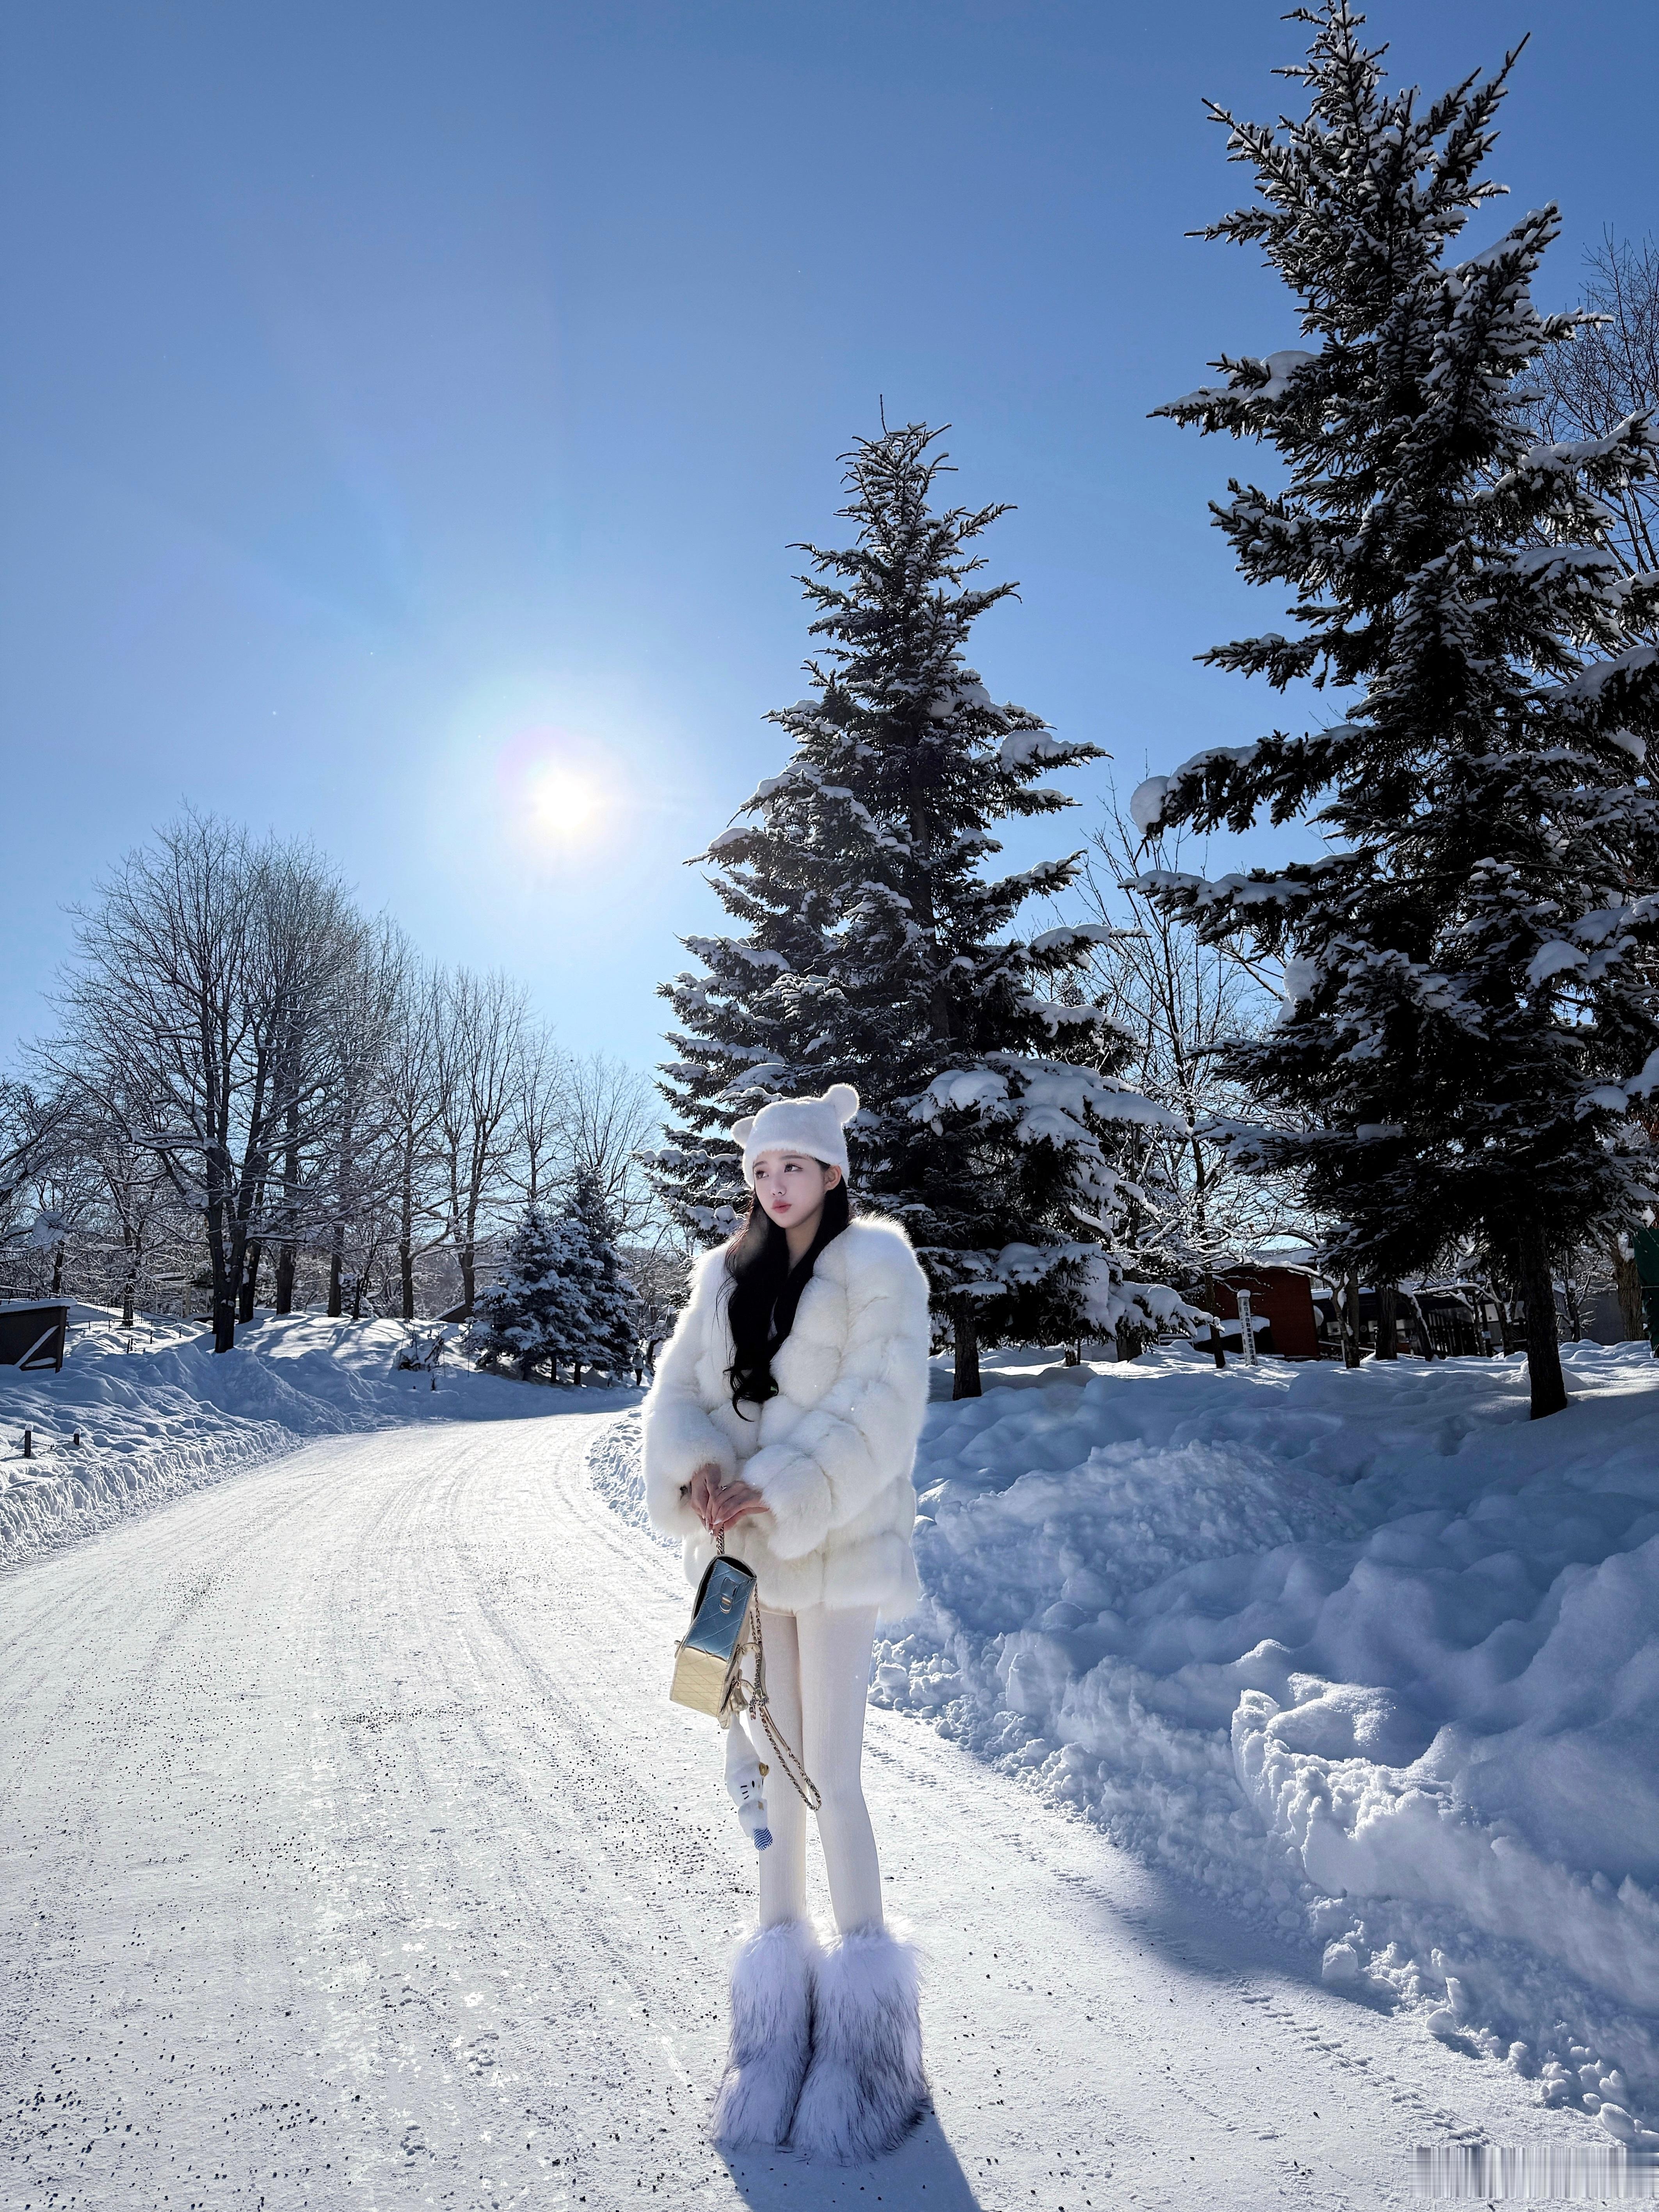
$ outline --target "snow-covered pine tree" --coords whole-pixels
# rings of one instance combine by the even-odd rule
[[[1052,813],[1073,803],[1045,779],[1100,756],[1094,744],[1061,739],[1030,709],[995,703],[965,655],[972,623],[1017,587],[976,586],[977,541],[1006,507],[934,508],[939,434],[916,423],[859,441],[846,462],[854,543],[838,551],[804,546],[812,573],[801,579],[823,650],[806,664],[811,695],[771,717],[793,742],[790,757],[701,857],[739,933],[684,940],[703,967],[663,987],[680,1024],[662,1083],[674,1122],[658,1167],[665,1195],[681,1219],[710,1239],[728,1233],[742,1197],[737,1150],[722,1133],[736,1114],[850,1080],[864,1102],[850,1132],[855,1189],[906,1224],[928,1271],[941,1323],[956,1337],[957,1395],[977,1395],[979,1341],[1101,1332],[1180,1305],[1160,1289],[1127,1294],[1114,1237],[1121,1192],[1112,1164],[1114,1123],[1164,1115],[1109,1073],[1100,1010],[1066,986],[1103,932],[1097,924],[1014,936],[1013,919],[1030,899],[1066,890],[1081,864],[1076,854],[997,878],[985,872],[1002,820]]]
[[[621,1382],[631,1377],[638,1359],[641,1328],[640,1304],[623,1264],[610,1214],[596,1176],[579,1176],[562,1226],[568,1240],[568,1271],[573,1292],[573,1310],[567,1351],[574,1364],[574,1381],[582,1382],[584,1370],[595,1371]]]
[[[543,1206],[532,1201],[526,1207],[510,1240],[499,1277],[479,1294],[476,1317],[466,1341],[481,1364],[512,1364],[523,1380],[545,1362],[556,1382],[560,1363],[576,1358],[592,1330],[580,1279],[586,1260],[585,1235],[574,1233],[570,1221],[550,1218]]]
[[[1473,76],[1425,108],[1413,92],[1391,93],[1346,0],[1297,14],[1311,27],[1306,120],[1261,127],[1218,111],[1233,159],[1254,169],[1260,201],[1215,223],[1207,236],[1259,244],[1296,296],[1309,349],[1217,361],[1226,380],[1160,410],[1180,422],[1271,445],[1285,471],[1276,491],[1234,482],[1215,516],[1250,581],[1291,587],[1298,635],[1248,637],[1205,656],[1221,668],[1342,688],[1344,717],[1335,726],[1206,752],[1135,793],[1137,823],[1234,828],[1310,813],[1332,848],[1325,860],[1217,881],[1152,871],[1141,880],[1215,940],[1240,935],[1286,958],[1285,1018],[1231,1059],[1272,1120],[1249,1138],[1259,1158],[1299,1170],[1316,1209],[1344,1224],[1334,1261],[1393,1282],[1459,1237],[1485,1241],[1525,1291],[1534,1417],[1563,1407],[1550,1258],[1644,1203],[1640,1135],[1626,1112],[1659,1036],[1645,977],[1655,932],[1659,817],[1644,757],[1659,726],[1659,656],[1637,634],[1652,618],[1659,578],[1625,576],[1607,543],[1608,496],[1653,468],[1659,432],[1636,415],[1601,438],[1540,447],[1528,439],[1523,373],[1545,348],[1572,342],[1577,318],[1539,315],[1529,287],[1558,222],[1547,207],[1462,262],[1447,252],[1472,213],[1502,187],[1481,178],[1513,54],[1489,82]]]

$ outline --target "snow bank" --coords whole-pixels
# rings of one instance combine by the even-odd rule
[[[878,1647],[875,1699],[913,1714],[1299,1945],[1328,1980],[1367,2002],[1412,2006],[1432,2033],[1537,2078],[1549,2102],[1574,2101],[1626,2141],[1640,2137],[1632,2111],[1659,2111],[1659,1370],[1644,1346],[1565,1347],[1572,1406],[1553,1420],[1529,1424],[1523,1360],[1509,1360],[1215,1368],[1183,1348],[1113,1367],[990,1376],[982,1399],[933,1405],[917,1463],[923,1604]],[[626,1439],[617,1435],[605,1482],[623,1503]]]
[[[659,1535],[652,1527],[645,1506],[641,1468],[641,1423],[637,1407],[606,1426],[591,1446],[587,1460],[588,1475],[605,1500],[628,1524],[651,1537],[654,1542],[678,1555],[683,1548],[678,1539]]]
[[[400,1322],[331,1321],[316,1313],[262,1316],[240,1330],[234,1351],[216,1357],[204,1333],[121,1332],[99,1308],[74,1308],[69,1354],[61,1374],[0,1367],[0,1565],[14,1562],[322,1435],[431,1419],[495,1419],[629,1405],[637,1391],[554,1390],[481,1374],[452,1357],[441,1364],[434,1392],[429,1374],[399,1371],[395,1363],[411,1337]],[[21,1457],[23,1428],[33,1429],[34,1458]]]

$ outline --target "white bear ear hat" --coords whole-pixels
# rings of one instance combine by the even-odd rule
[[[757,1115],[738,1119],[732,1127],[732,1138],[743,1145],[743,1174],[744,1183],[752,1188],[756,1160],[764,1152],[776,1150],[794,1151],[840,1168],[844,1177],[849,1169],[844,1127],[860,1110],[860,1095],[851,1085],[836,1084],[820,1097],[775,1099]]]

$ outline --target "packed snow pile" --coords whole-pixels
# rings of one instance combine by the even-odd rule
[[[1111,1367],[988,1373],[983,1398],[933,1405],[917,1463],[923,1606],[878,1644],[874,1698],[932,1720],[941,1731],[1302,1945],[1325,1978],[1366,2002],[1410,2005],[1446,2043],[1506,2062],[1628,2142],[1659,2119],[1659,1369],[1644,1346],[1565,1347],[1573,1404],[1553,1419],[1530,1424],[1522,1358],[1340,1367],[1267,1361],[1220,1371],[1185,1346]],[[602,1488],[623,1503],[617,1468],[606,1462]]]
[[[205,1333],[143,1323],[129,1334],[99,1308],[73,1307],[68,1355],[62,1372],[0,1367],[0,1564],[20,1559],[322,1435],[439,1419],[498,1419],[631,1404],[638,1392],[551,1390],[477,1372],[447,1349],[434,1367],[401,1368],[399,1359],[427,1355],[435,1338],[453,1340],[458,1332],[382,1320],[331,1320],[316,1312],[262,1316],[239,1329],[235,1350],[216,1356]],[[23,1430],[32,1430],[33,1458],[22,1456]]]

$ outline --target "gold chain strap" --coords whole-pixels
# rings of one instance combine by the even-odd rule
[[[759,1601],[757,1595],[751,1607],[751,1628],[755,1661],[755,1682],[750,1696],[750,1709],[756,1712],[787,1776],[809,1810],[816,1814],[822,1807],[821,1793],[773,1717],[765,1684],[764,1654],[759,1618]]]
[[[772,1716],[766,1685],[764,1651],[760,1620],[760,1604],[757,1589],[751,1596],[744,1636],[738,1653],[739,1671],[732,1689],[732,1704],[737,1711],[749,1711],[757,1717],[785,1774],[809,1810],[816,1814],[821,1808],[822,1795]],[[744,1650],[753,1653],[753,1685],[745,1686],[741,1679],[741,1659]],[[725,1557],[724,1528],[716,1531],[717,1555]]]

